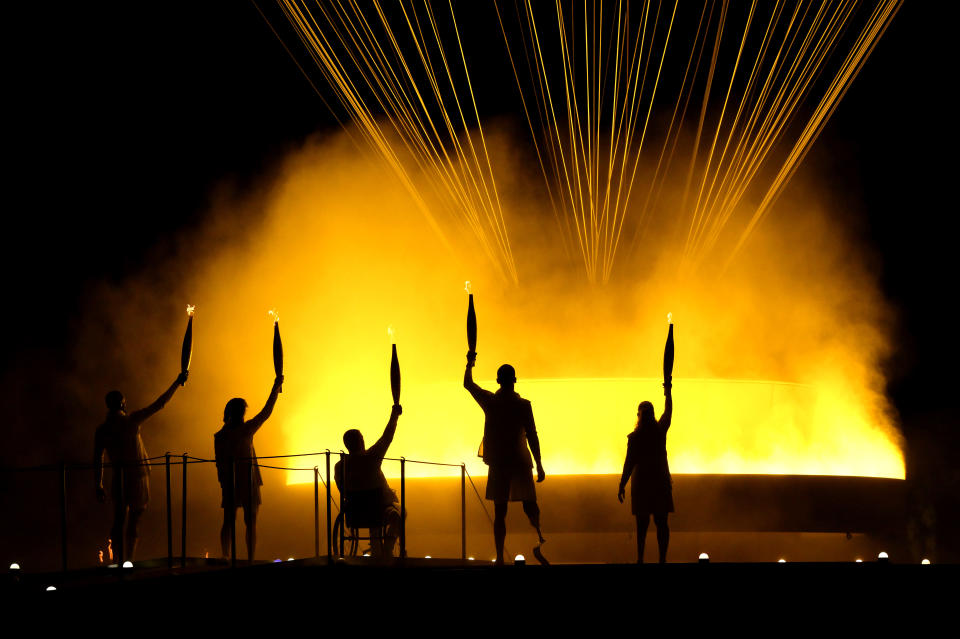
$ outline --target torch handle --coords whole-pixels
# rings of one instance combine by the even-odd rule
[[[279,323],[275,321],[274,326],[273,355],[275,374],[278,378],[283,375],[283,349],[279,329]],[[278,391],[282,393],[282,385]]]
[[[668,334],[664,350],[663,369],[664,383],[670,383],[672,379],[672,375],[674,363],[674,335],[673,326],[672,322],[669,326]]]
[[[469,296],[467,316],[467,332],[468,350],[473,353],[476,353],[477,337],[477,320],[475,311],[473,294],[471,293]]]
[[[188,322],[183,340],[181,356],[181,373],[188,373],[192,357],[192,325],[193,317],[192,315],[188,318]],[[183,386],[185,382],[181,382],[181,386]]]
[[[396,344],[392,344],[392,351],[390,369],[390,377],[391,389],[394,405],[399,405],[401,386],[401,378],[400,369],[397,352]]]

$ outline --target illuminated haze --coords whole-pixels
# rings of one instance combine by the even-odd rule
[[[185,304],[197,304],[191,379],[164,413],[160,427],[147,435],[151,455],[166,449],[208,456],[228,398],[246,397],[250,416],[262,406],[273,378],[271,308],[278,308],[285,351],[285,384],[274,415],[256,437],[260,455],[340,449],[343,430],[360,427],[370,445],[379,435],[390,412],[388,325],[395,328],[403,379],[403,415],[390,456],[458,463],[465,461],[472,473],[483,472],[476,452],[482,432],[482,413],[461,385],[465,356],[465,279],[473,282],[479,326],[477,381],[493,390],[496,367],[509,362],[518,370],[517,392],[533,401],[547,474],[619,473],[638,402],[649,398],[662,411],[661,363],[668,311],[673,313],[676,334],[675,415],[668,439],[669,462],[674,473],[767,473],[905,476],[900,443],[880,367],[889,350],[889,317],[868,259],[810,185],[791,189],[725,273],[720,259],[680,276],[677,229],[664,214],[638,237],[631,254],[623,248],[613,281],[603,286],[587,286],[578,255],[566,255],[538,178],[526,156],[512,147],[510,133],[494,134],[491,149],[520,279],[519,288],[502,280],[450,215],[437,214],[448,240],[444,243],[387,167],[356,148],[344,134],[310,141],[253,190],[220,193],[205,224],[156,260],[156,268],[97,293],[78,344],[78,362],[90,361],[77,383],[90,398],[101,397],[105,386],[123,384],[133,409],[148,401],[177,375]],[[443,468],[413,466],[410,475],[444,474]],[[104,366],[113,366],[126,380],[105,376]],[[667,195],[667,206],[679,206],[679,194]],[[635,230],[627,227],[624,242],[629,247]],[[288,480],[312,481],[309,473]]]

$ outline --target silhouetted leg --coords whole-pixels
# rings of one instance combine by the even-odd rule
[[[637,554],[638,556],[637,563],[643,563],[645,543],[649,522],[650,515],[646,513],[636,515],[637,529]]]
[[[392,557],[395,544],[399,534],[401,520],[399,510],[392,507],[387,510],[385,521],[383,547],[383,557]]]
[[[656,524],[659,556],[659,563],[666,563],[666,558],[669,541],[669,534],[668,517],[667,513],[659,513],[653,515],[655,526]]]
[[[111,531],[112,546],[114,555],[118,563],[123,556],[124,550],[124,524],[126,517],[127,508],[123,505],[115,502],[114,507],[114,519]]]
[[[256,521],[258,505],[254,504],[249,506],[243,506],[247,549],[248,561],[252,563],[254,559],[256,542]]]
[[[495,510],[494,531],[496,551],[497,555],[496,562],[497,565],[503,565],[504,561],[503,555],[506,532],[506,527],[505,520],[507,512],[508,502],[495,502]]]
[[[138,509],[130,508],[126,529],[125,546],[126,555],[125,560],[133,561],[139,536],[139,523],[144,511],[143,509]]]
[[[536,530],[540,544],[546,542],[542,535],[540,525],[540,510],[536,501],[531,500],[529,501],[523,501],[523,509],[531,524]]]
[[[229,559],[231,555],[231,526],[235,520],[236,512],[236,508],[226,507],[223,510],[224,518],[220,533],[222,556],[225,559]]]

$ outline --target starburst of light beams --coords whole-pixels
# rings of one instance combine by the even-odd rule
[[[797,169],[901,5],[902,0],[831,0],[813,3],[775,1],[772,7],[753,0],[745,12],[727,0],[709,0],[694,19],[678,24],[678,0],[643,0],[633,16],[629,0],[539,3],[494,1],[493,5],[550,203],[567,252],[578,252],[590,282],[609,281],[629,218],[634,248],[653,217],[668,217],[682,227],[681,268],[695,268],[720,247],[726,264],[734,259]],[[387,162],[442,239],[447,241],[438,218],[451,220],[473,235],[501,276],[515,283],[519,280],[503,208],[452,1],[439,14],[430,0],[361,3],[357,0],[278,1],[278,5],[361,135]],[[666,184],[682,184],[680,204],[664,201]],[[678,83],[663,72],[676,66],[673,57],[686,64]],[[666,128],[651,125],[653,113],[671,112]],[[700,102],[696,115],[689,115],[691,103]],[[692,145],[682,134],[695,130]],[[453,31],[442,30],[438,17]]]

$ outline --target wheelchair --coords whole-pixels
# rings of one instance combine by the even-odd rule
[[[362,540],[370,543],[362,554],[374,554],[374,543],[378,541],[381,549],[387,539],[394,540],[392,556],[398,556],[399,544],[396,538],[386,534],[386,524],[382,499],[382,493],[380,489],[360,491],[351,491],[342,494],[340,511],[333,526],[333,537],[335,552],[342,557],[356,557]],[[360,534],[361,529],[368,529],[368,535],[364,536]]]

